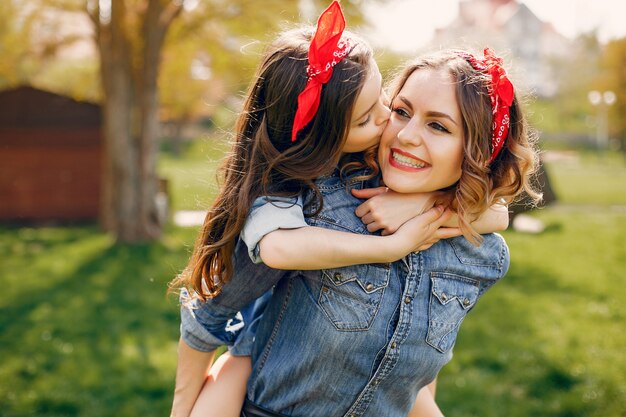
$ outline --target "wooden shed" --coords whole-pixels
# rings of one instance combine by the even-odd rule
[[[100,187],[102,142],[100,130],[101,124],[100,106],[92,103],[80,102],[68,97],[29,87],[21,87],[0,92],[0,221],[73,221],[92,220],[98,218]]]

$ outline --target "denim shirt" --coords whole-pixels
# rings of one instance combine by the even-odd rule
[[[440,241],[426,251],[412,254],[399,261],[388,264],[371,264],[312,271],[276,271],[254,263],[247,257],[245,244],[239,242],[236,255],[236,274],[219,297],[196,306],[196,310],[183,309],[182,332],[188,331],[186,341],[194,339],[205,351],[217,343],[237,343],[237,338],[250,339],[253,367],[247,390],[248,399],[260,407],[287,416],[340,416],[395,417],[406,416],[412,407],[419,389],[431,382],[450,359],[459,328],[464,318],[484,293],[507,272],[509,264],[509,252],[503,238],[496,234],[484,235],[481,247],[475,247],[462,237]],[[324,199],[323,210],[315,217],[306,220],[311,225],[367,235],[367,229],[353,212],[362,201],[353,197],[336,174],[317,181]],[[249,331],[225,330],[239,308],[252,319],[253,339]],[[264,312],[260,318],[251,312],[257,304],[246,305],[272,287],[274,291],[262,298]],[[360,188],[365,184],[357,183],[352,186]]]

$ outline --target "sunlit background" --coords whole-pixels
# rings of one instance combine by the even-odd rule
[[[167,283],[184,267],[203,216],[217,192],[216,169],[225,153],[242,98],[265,44],[281,30],[302,23],[312,24],[329,0],[1,0],[0,5],[0,321],[0,416],[120,416],[167,415],[172,400],[179,321],[176,300],[166,295]],[[454,359],[440,374],[437,400],[446,416],[626,417],[626,241],[626,2],[619,0],[341,0],[349,28],[370,40],[386,80],[410,58],[433,49],[458,46],[477,52],[490,45],[501,56],[524,101],[524,108],[541,146],[542,169],[536,181],[546,197],[541,207],[531,208],[522,202],[511,206],[511,227],[503,233],[512,251],[512,265],[508,274],[467,318],[457,341]]]

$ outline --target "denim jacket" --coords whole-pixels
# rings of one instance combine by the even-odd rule
[[[419,389],[432,381],[440,370],[452,357],[452,351],[461,322],[483,294],[508,271],[509,253],[503,238],[496,234],[485,235],[481,246],[476,248],[462,237],[440,241],[426,251],[412,254],[395,263],[362,265],[313,271],[277,271],[253,263],[247,255],[247,246],[240,241],[235,256],[236,274],[224,288],[222,295],[205,303],[197,303],[195,310],[182,308],[182,337],[193,347],[208,351],[221,343],[237,344],[237,337],[250,341],[253,367],[247,390],[248,399],[258,406],[286,416],[342,416],[395,417],[406,416],[411,409]],[[339,177],[335,174],[317,181],[324,199],[322,212],[306,221],[311,225],[362,234],[369,232],[353,212],[361,201],[353,197]],[[245,331],[237,331],[233,318],[239,309],[252,321]],[[263,315],[258,317],[259,304],[248,304],[271,287],[273,291],[262,298]],[[353,187],[363,187],[364,183],[355,183]]]

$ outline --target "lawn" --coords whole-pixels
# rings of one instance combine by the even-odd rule
[[[548,228],[539,236],[505,232],[513,256],[509,275],[486,296],[465,321],[451,362],[441,373],[437,399],[448,417],[532,416],[565,417],[626,417],[626,331],[626,243],[626,167],[620,158],[585,156],[547,163],[561,203],[532,214],[544,221]],[[176,301],[166,295],[166,283],[184,266],[197,229],[170,226],[161,242],[141,245],[116,245],[93,225],[70,227],[0,228],[0,416],[167,416],[174,382],[178,320]],[[224,145],[213,145],[182,159],[163,157],[160,168],[169,178],[175,209],[201,209],[214,190],[214,163]]]

